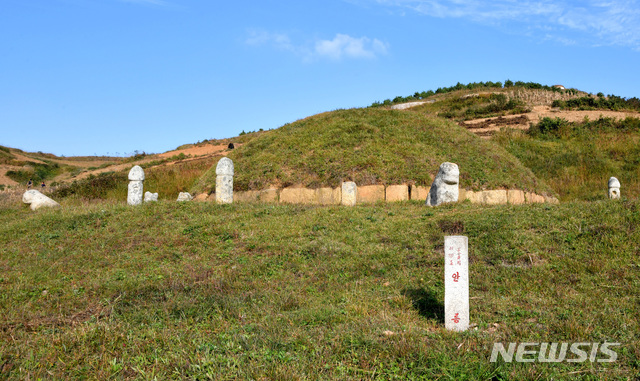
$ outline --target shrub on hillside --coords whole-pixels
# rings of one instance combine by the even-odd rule
[[[560,137],[562,133],[566,131],[570,126],[569,122],[563,118],[552,118],[546,117],[541,119],[538,123],[531,126],[529,130],[529,135],[536,137]]]
[[[382,102],[377,101],[372,103],[370,107],[378,107],[418,100],[426,98],[436,94],[444,94],[461,90],[471,90],[483,88],[503,88],[503,82],[489,82],[473,82],[465,85],[459,82],[455,85],[450,87],[443,87],[439,88],[434,91],[432,90],[420,92],[416,92],[411,96],[404,97],[400,96],[395,97],[393,100],[387,99]],[[570,94],[577,94],[577,91],[573,89],[562,89],[533,82],[524,82],[520,81],[514,82],[510,80],[506,80],[504,83],[504,88],[511,87],[519,87],[527,89],[540,89],[557,92],[566,92]]]
[[[90,199],[105,199],[110,191],[118,187],[128,183],[127,173],[122,172],[118,173],[108,172],[95,176],[91,175],[87,179],[74,181],[73,183],[60,187],[53,192],[53,198],[62,198],[72,196],[77,196]]]
[[[609,132],[622,131],[631,132],[640,131],[640,118],[628,117],[622,120],[608,117],[601,117],[597,120],[591,121],[587,118],[581,122],[570,122],[562,118],[551,118],[545,117],[536,124],[532,125],[529,130],[529,134],[534,137],[552,137],[556,138],[589,134],[596,132]]]
[[[611,110],[615,111],[622,110],[629,110],[640,111],[640,99],[636,98],[625,99],[625,98],[613,95],[606,97],[601,96],[595,97],[584,97],[566,100],[557,100],[552,103],[552,106],[564,109],[592,110],[599,109]]]
[[[19,183],[26,183],[30,179],[37,182],[45,181],[54,177],[62,171],[58,163],[47,163],[43,164],[39,163],[28,162],[27,164],[34,169],[11,170],[6,172],[6,176]]]

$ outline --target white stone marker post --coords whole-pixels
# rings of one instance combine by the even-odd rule
[[[341,204],[347,206],[355,206],[357,201],[357,187],[355,182],[350,181],[348,182],[343,182],[342,187]]]
[[[129,182],[128,189],[128,195],[127,199],[128,205],[138,205],[142,204],[143,200],[143,182],[145,178],[144,170],[140,166],[136,165],[130,171],[128,175]]]
[[[608,182],[609,192],[609,198],[612,199],[620,199],[621,194],[620,193],[620,189],[621,185],[619,181],[616,177],[611,177]]]
[[[469,283],[468,260],[468,237],[464,236],[445,236],[445,296],[444,300],[445,312],[445,328],[449,330],[458,331],[465,331],[468,329],[470,320],[469,315]]]
[[[228,204],[233,203],[233,186],[234,166],[231,159],[224,157],[218,163],[216,167],[216,201],[219,204]]]

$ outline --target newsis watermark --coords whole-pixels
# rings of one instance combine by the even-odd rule
[[[509,343],[507,348],[501,343],[494,343],[490,359],[492,363],[497,361],[500,355],[505,362],[510,362],[514,361],[523,363],[534,362],[574,362],[578,363],[588,361],[602,363],[609,363],[617,361],[617,353],[610,347],[620,346],[620,343],[591,343],[589,342],[565,343],[522,342],[524,343]],[[568,350],[571,354],[567,355]]]

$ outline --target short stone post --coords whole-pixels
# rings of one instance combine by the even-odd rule
[[[147,192],[144,193],[144,202],[157,202],[158,200],[158,193],[152,193],[147,191]]]
[[[439,170],[433,182],[426,199],[426,205],[431,206],[436,206],[442,203],[457,202],[459,195],[459,169],[457,164],[446,162],[440,165]]]
[[[608,186],[609,190],[608,192],[610,200],[611,199],[620,199],[621,195],[620,193],[620,189],[621,185],[619,181],[616,177],[611,177],[608,182]]]
[[[179,202],[191,201],[193,198],[191,194],[187,192],[180,192],[176,201]]]
[[[445,313],[445,328],[449,330],[458,331],[465,331],[468,329],[470,320],[469,315],[469,284],[468,261],[468,237],[464,236],[445,236],[445,295],[444,299]]]
[[[234,166],[231,159],[224,157],[218,163],[216,169],[216,202],[219,204],[229,204],[233,202],[233,184]]]
[[[145,178],[145,175],[143,170],[140,166],[136,165],[130,171],[128,175],[129,182],[128,189],[128,194],[127,201],[128,205],[138,205],[142,204],[143,200],[143,182]]]
[[[342,189],[341,204],[347,206],[355,206],[357,199],[357,187],[354,181],[342,182]]]

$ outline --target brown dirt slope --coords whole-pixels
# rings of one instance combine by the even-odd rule
[[[22,152],[11,148],[11,154],[16,162],[45,164],[42,158],[50,162],[69,167],[70,169],[50,180],[60,183],[78,180],[108,172],[116,172],[126,170],[133,165],[147,164],[157,161],[157,165],[173,165],[177,160],[182,162],[201,159],[209,157],[226,156],[228,149],[228,144],[210,143],[204,143],[189,145],[184,148],[170,151],[160,154],[147,155],[138,160],[132,161],[117,157],[58,157],[45,153],[46,157],[40,158],[40,154]],[[19,185],[17,182],[6,176],[7,171],[25,169],[21,166],[2,164],[0,168],[0,185],[9,186]],[[242,143],[235,143],[236,147],[241,147]]]
[[[531,123],[536,123],[541,119],[546,117],[553,118],[562,118],[572,122],[578,122],[588,118],[591,120],[595,120],[601,117],[605,117],[617,119],[624,119],[628,117],[633,117],[640,118],[640,113],[624,111],[588,110],[573,111],[553,109],[549,106],[534,106],[531,112],[525,114],[521,114],[465,121],[459,124],[481,137],[488,137],[502,128],[512,128],[516,129],[527,130]]]

